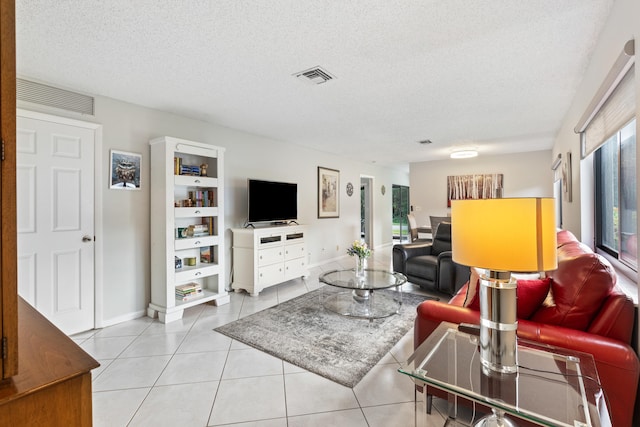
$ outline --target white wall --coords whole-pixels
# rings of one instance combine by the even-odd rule
[[[434,161],[415,163],[410,163],[410,199],[418,225],[429,225],[429,215],[444,216],[450,211],[447,207],[447,176],[454,175],[503,173],[504,185],[503,197],[553,197],[553,172],[551,168],[552,159],[550,150],[503,155],[486,156],[480,155],[476,158],[466,159]]]
[[[572,177],[574,191],[572,202],[563,202],[564,227],[570,230],[585,243],[593,243],[593,194],[592,169],[591,160],[580,161],[580,136],[573,131],[575,127],[604,80],[627,41],[636,38],[636,59],[640,53],[640,41],[637,37],[640,33],[640,3],[636,0],[619,0],[614,3],[611,13],[595,47],[583,80],[579,86],[573,101],[564,119],[556,138],[553,150],[554,157],[561,153],[564,159],[567,152],[571,152],[573,160]],[[636,117],[640,117],[640,72],[636,62]]]
[[[225,147],[226,222],[227,280],[230,275],[231,251],[231,228],[242,226],[246,220],[247,203],[246,182],[248,177],[298,183],[298,195],[299,223],[310,225],[309,249],[311,265],[344,256],[347,247],[354,239],[359,238],[360,224],[359,187],[360,175],[372,176],[375,184],[373,207],[374,246],[379,246],[392,244],[391,219],[391,184],[408,185],[409,179],[407,172],[349,160],[201,121],[175,115],[103,97],[96,97],[95,118],[19,102],[19,107],[103,124],[103,146],[100,154],[103,173],[95,178],[101,182],[102,190],[96,194],[96,204],[104,208],[95,214],[103,219],[103,231],[95,236],[102,246],[104,255],[97,263],[102,263],[102,275],[95,280],[102,282],[103,294],[96,296],[98,303],[97,312],[102,314],[98,326],[105,326],[140,316],[144,313],[150,298],[150,254],[149,203],[152,184],[149,180],[149,139],[165,135],[198,141]],[[107,188],[108,161],[110,148],[143,154],[141,191],[116,191]],[[316,187],[318,166],[340,170],[340,219],[317,219]],[[346,195],[346,182],[351,182],[356,190],[351,198]],[[380,185],[385,185],[388,190],[384,196],[380,192]]]

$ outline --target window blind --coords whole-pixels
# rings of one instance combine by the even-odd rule
[[[625,46],[621,54],[585,113],[574,130],[581,135],[581,157],[584,158],[594,151],[612,135],[632,119],[635,115],[636,107],[634,73],[635,75],[634,55],[635,51],[632,39]]]

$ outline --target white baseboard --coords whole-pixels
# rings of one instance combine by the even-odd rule
[[[124,322],[140,318],[146,316],[146,310],[139,311],[130,313],[110,319],[102,320],[101,324],[97,324],[95,328],[103,328],[115,325]]]

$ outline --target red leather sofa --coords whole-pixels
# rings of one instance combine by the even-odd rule
[[[632,426],[640,366],[638,356],[630,345],[635,313],[633,302],[616,287],[616,274],[608,261],[577,240],[568,230],[558,231],[558,268],[548,274],[552,278],[548,297],[529,317],[518,319],[518,336],[525,339],[592,354],[594,358],[601,384],[604,390],[613,426],[619,427]],[[447,303],[429,300],[418,305],[414,331],[414,347],[418,346],[442,322],[479,324],[479,311],[464,307],[468,283]],[[444,396],[438,390],[429,389],[429,393],[438,396]]]

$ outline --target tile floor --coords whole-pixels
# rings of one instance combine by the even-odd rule
[[[214,328],[317,288],[319,274],[333,269],[350,267],[354,260],[346,258],[313,269],[307,280],[297,279],[262,291],[257,298],[243,293],[231,293],[231,303],[219,307],[205,304],[185,310],[182,320],[166,324],[144,317],[99,330],[92,330],[72,337],[84,349],[100,362],[101,366],[93,372],[93,409],[95,426],[209,426],[262,427],[345,426],[394,427],[415,426],[413,382],[396,370],[412,351],[412,329],[352,390],[245,345],[216,332]],[[420,413],[417,426],[440,426],[444,425],[445,402],[434,399],[434,410],[430,416]],[[369,267],[391,268],[391,246],[375,251],[369,262]],[[407,290],[416,291],[417,287],[407,284]]]

